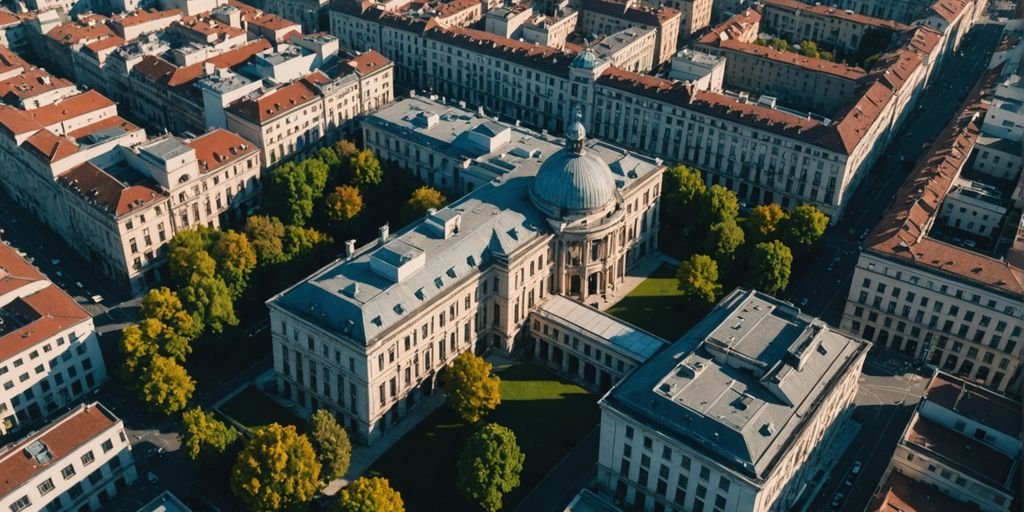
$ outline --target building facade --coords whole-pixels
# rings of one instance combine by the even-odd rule
[[[0,489],[0,508],[14,512],[43,510],[48,511],[97,511],[105,509],[113,496],[124,491],[138,479],[130,444],[121,421],[97,401],[73,409],[35,433],[5,448],[0,454],[0,472],[6,477]]]
[[[8,246],[0,243],[0,391],[0,435],[5,435],[64,409],[70,404],[94,390],[108,378],[91,316],[72,299]]]
[[[615,297],[627,270],[655,247],[662,166],[659,162],[586,137],[582,124],[573,124],[565,142],[499,122],[436,101],[415,97],[387,107],[366,120],[365,142],[383,158],[417,173],[443,168],[441,159],[472,154],[451,171],[448,182],[472,191],[446,208],[433,212],[393,237],[384,226],[380,240],[358,250],[348,242],[345,257],[269,300],[278,391],[307,410],[326,408],[336,413],[359,439],[370,444],[434,390],[437,373],[462,352],[490,348],[508,353],[529,350],[529,314],[552,295],[562,295],[587,304]]]
[[[670,347],[651,357],[601,399],[601,431],[597,483],[621,506],[637,510],[672,510],[769,511],[790,509],[803,495],[807,484],[836,457],[828,449],[852,413],[852,403],[869,344],[834,331],[819,320],[808,317],[789,304],[757,292],[738,289],[727,295],[709,315]]]

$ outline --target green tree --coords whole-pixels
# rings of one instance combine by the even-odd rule
[[[208,252],[203,248],[190,245],[171,245],[168,258],[171,278],[179,290],[189,282],[193,275],[208,276],[214,276],[216,272],[216,262]]]
[[[446,198],[440,191],[428,186],[422,186],[413,191],[411,196],[403,207],[403,217],[407,223],[425,215],[430,208],[437,209],[443,207],[446,203]]]
[[[443,380],[444,389],[449,404],[466,422],[475,423],[485,414],[495,409],[501,403],[500,388],[500,379],[492,374],[492,365],[482,358],[470,352],[464,352],[455,359],[444,375]]]
[[[833,52],[827,51],[820,51],[818,57],[821,59],[826,60],[831,62],[835,62],[835,56]]]
[[[748,238],[752,241],[761,241],[772,237],[775,233],[779,225],[785,218],[786,214],[779,204],[775,203],[765,205],[759,205],[754,208],[747,220],[745,224]]]
[[[714,304],[717,300],[721,293],[721,286],[718,282],[719,276],[717,262],[709,256],[702,254],[696,254],[681,263],[676,275],[678,282],[678,289],[682,291],[684,296],[703,305]]]
[[[240,434],[235,428],[218,420],[212,413],[205,411],[200,407],[195,407],[184,412],[182,416],[182,424],[181,441],[189,458],[196,461],[202,453],[207,453],[211,450],[218,454],[223,454],[227,448],[237,440]]]
[[[327,213],[329,218],[336,222],[348,221],[354,218],[362,211],[364,204],[362,195],[357,187],[346,185],[335,187],[335,191],[328,195],[326,199]]]
[[[277,217],[254,215],[249,217],[246,222],[245,231],[250,243],[256,254],[259,266],[280,263],[287,260],[283,248],[283,241],[285,233],[285,226]]]
[[[332,242],[331,237],[315,229],[289,225],[285,227],[284,246],[284,253],[286,258],[290,260],[295,257],[308,254],[323,244]]]
[[[284,426],[274,423],[256,431],[252,439],[245,445],[233,467],[230,481],[232,492],[242,500],[251,510],[272,511],[296,508],[310,501],[320,487],[320,466],[311,443],[305,436],[298,433],[293,425]]]
[[[366,187],[379,185],[383,178],[383,172],[379,161],[372,151],[368,150],[363,150],[350,157],[350,167],[353,174],[355,184],[361,187]]]
[[[525,459],[525,455],[518,445],[513,431],[503,426],[490,422],[469,438],[461,453],[457,464],[456,485],[463,494],[477,503],[487,512],[496,512],[501,508],[503,496],[520,485],[520,475]]]
[[[700,172],[684,165],[678,165],[667,170],[663,175],[663,201],[666,218],[677,224],[687,225],[687,219],[691,219],[699,210],[699,206],[706,192],[706,187],[701,177]]]
[[[235,314],[232,294],[223,280],[217,276],[206,276],[199,274],[195,274],[185,287],[180,290],[180,296],[182,301],[193,313],[201,324],[207,326],[213,333],[220,333],[228,326],[237,325],[239,320]]]
[[[140,398],[152,409],[168,415],[174,414],[184,408],[190,399],[195,389],[195,382],[178,362],[172,358],[157,355],[152,358],[149,364],[140,376]]]
[[[738,199],[733,191],[721,185],[712,185],[706,192],[701,203],[701,225],[708,227],[714,224],[731,220],[735,221],[739,211]]]
[[[711,225],[705,244],[705,250],[717,261],[721,263],[727,262],[732,260],[736,251],[744,242],[744,232],[733,219]]]
[[[871,69],[873,67],[880,57],[880,54],[876,53],[865,58],[864,63],[864,68],[866,71]]]
[[[829,218],[814,205],[806,204],[791,209],[786,218],[781,224],[781,238],[788,245],[800,251],[805,251],[815,244],[822,236],[829,223]]]
[[[339,166],[341,161],[336,151],[333,147],[324,147],[316,152],[316,158],[324,163],[329,169],[333,169]]]
[[[228,230],[222,234],[213,246],[212,255],[217,264],[217,274],[225,282],[233,299],[238,299],[246,289],[249,277],[257,262],[257,255],[245,234],[232,230]]]
[[[768,42],[767,46],[779,51],[790,51],[791,47],[790,43],[784,39],[775,37],[772,37]]]
[[[320,462],[325,480],[339,478],[345,475],[349,468],[351,453],[351,444],[347,433],[328,410],[319,409],[311,418],[311,430],[310,437]]]
[[[178,295],[172,290],[166,287],[161,287],[149,290],[141,303],[141,316],[145,319],[153,319],[162,323],[166,328],[173,329],[174,332],[190,341],[194,340],[201,334],[202,326],[198,324],[193,316],[186,311]]]
[[[312,217],[315,199],[319,198],[326,183],[327,177],[329,171],[326,164],[315,158],[308,158],[300,163],[287,162],[276,169],[272,175],[268,189],[269,199],[268,204],[273,207],[282,219],[289,224],[302,226]]]
[[[391,488],[387,479],[382,477],[364,477],[357,479],[340,491],[338,504],[335,510],[339,512],[405,512],[404,503],[399,492]]]
[[[800,50],[800,54],[807,57],[814,58],[820,58],[820,53],[816,43],[812,41],[804,41],[799,44]]]
[[[793,258],[790,250],[782,241],[774,240],[757,244],[754,248],[750,257],[747,282],[750,287],[771,294],[777,293],[785,289],[788,285]]]

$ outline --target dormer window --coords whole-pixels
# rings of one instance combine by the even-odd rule
[[[184,183],[188,181],[189,181],[190,177],[189,175],[185,174],[178,179],[178,183]]]

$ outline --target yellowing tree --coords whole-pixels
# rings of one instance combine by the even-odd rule
[[[183,413],[182,418],[182,443],[190,459],[195,460],[203,453],[207,453],[211,450],[217,453],[223,453],[239,436],[239,432],[234,428],[217,419],[212,413],[205,411],[198,406]]]
[[[340,492],[336,512],[405,512],[404,503],[399,492],[390,487],[388,480],[382,477],[360,477]]]
[[[443,378],[445,391],[450,406],[467,422],[475,423],[485,414],[495,409],[501,403],[500,388],[500,379],[492,374],[492,365],[482,358],[470,352],[464,352],[454,360]]]
[[[364,204],[362,195],[357,187],[346,185],[335,187],[335,191],[328,195],[326,199],[327,212],[330,219],[336,222],[348,221],[354,218],[362,211]]]
[[[446,203],[446,198],[440,191],[428,186],[422,186],[413,191],[411,196],[403,208],[403,216],[407,222],[411,221],[426,214],[430,208],[442,208]]]
[[[186,370],[172,358],[161,356],[155,356],[141,375],[141,393],[143,399],[149,407],[168,415],[178,412],[186,406],[195,389],[195,382],[188,374]]]
[[[294,426],[284,426],[274,423],[266,427],[259,429],[242,450],[233,468],[230,482],[232,491],[237,496],[253,511],[276,511],[296,507],[311,500],[320,486],[320,466],[312,445],[305,435],[298,434]]]

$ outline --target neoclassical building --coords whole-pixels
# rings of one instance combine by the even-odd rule
[[[364,122],[364,141],[384,159],[394,161],[414,173],[427,175],[423,168],[458,170],[457,182],[473,190],[447,207],[433,212],[392,236],[384,226],[378,240],[358,249],[348,241],[345,256],[269,300],[278,391],[307,410],[330,409],[361,440],[370,444],[434,389],[438,372],[464,351],[492,349],[511,354],[527,351],[543,356],[550,365],[595,388],[605,387],[659,348],[661,341],[632,327],[615,330],[620,336],[601,337],[613,320],[588,306],[616,297],[627,271],[656,247],[662,162],[595,140],[588,140],[581,120],[569,123],[564,140],[512,126],[431,98],[412,97],[380,110]],[[533,313],[537,329],[569,329],[574,318],[587,318],[596,332],[574,333],[578,351],[538,350],[528,327]],[[553,296],[571,299],[572,305],[541,312],[541,306]],[[579,348],[580,337],[597,350]]]

